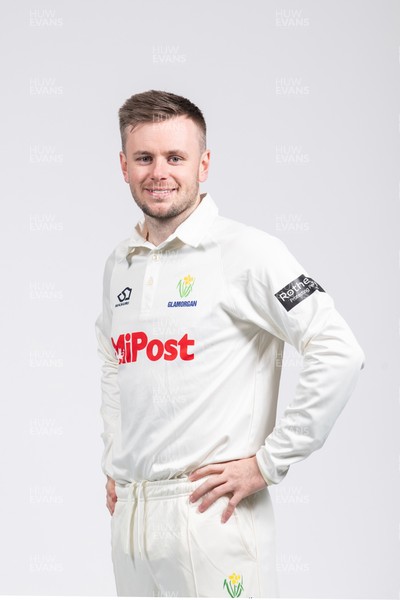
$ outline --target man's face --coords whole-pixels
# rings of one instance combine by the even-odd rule
[[[184,116],[179,116],[157,122],[140,124],[132,131],[127,126],[125,152],[120,152],[121,166],[125,181],[129,184],[133,198],[144,214],[155,219],[164,220],[189,214],[200,200],[199,191],[199,182],[207,180],[210,151],[206,150],[202,153],[200,149],[198,126],[190,119]]]

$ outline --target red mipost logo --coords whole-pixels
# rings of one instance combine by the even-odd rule
[[[195,345],[195,341],[188,338],[188,334],[184,334],[180,340],[173,339],[169,339],[164,342],[158,339],[153,339],[149,341],[145,332],[133,332],[131,333],[121,334],[115,343],[113,337],[111,339],[116,355],[119,360],[119,364],[123,364],[137,361],[139,351],[145,351],[148,359],[152,361],[157,361],[162,358],[168,361],[172,361],[178,358],[187,361],[194,359],[194,354],[189,354],[188,348]]]

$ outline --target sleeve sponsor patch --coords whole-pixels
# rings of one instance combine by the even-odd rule
[[[288,284],[275,294],[275,296],[284,307],[286,311],[290,311],[295,306],[316,291],[325,292],[323,288],[311,278],[302,274]]]

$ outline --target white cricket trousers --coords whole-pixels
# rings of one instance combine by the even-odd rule
[[[185,477],[159,481],[140,481],[125,485],[116,484],[115,490],[118,499],[111,520],[111,538],[112,560],[118,596],[226,597],[258,598],[263,597],[278,597],[276,566],[274,516],[268,487],[241,500],[227,523],[221,524],[221,517],[229,499],[228,495],[221,497],[202,513],[197,510],[204,497],[193,503],[189,502],[189,495],[208,478],[206,477],[194,482]]]

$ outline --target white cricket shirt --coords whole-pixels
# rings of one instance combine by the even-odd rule
[[[364,354],[347,324],[335,309],[333,300],[296,260],[280,240],[255,228],[221,217],[209,193],[170,237],[157,247],[143,238],[143,221],[138,223],[131,238],[119,243],[106,262],[104,277],[103,309],[96,322],[98,350],[103,361],[101,415],[104,423],[102,471],[122,484],[136,480],[154,480],[178,477],[206,464],[255,456],[266,483],[276,484],[285,476],[291,464],[304,458],[321,446],[353,390],[360,371],[364,365]],[[275,425],[284,342],[294,346],[304,359],[294,396],[289,402],[280,421]]]

